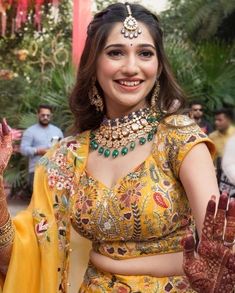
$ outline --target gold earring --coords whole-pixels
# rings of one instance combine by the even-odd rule
[[[94,77],[92,80],[92,84],[91,88],[88,93],[89,98],[91,105],[94,105],[96,109],[97,112],[103,112],[104,108],[103,100],[102,99],[98,92],[98,90],[95,83],[96,83],[96,79]]]
[[[160,90],[160,85],[158,80],[157,79],[155,85],[151,99],[151,107],[154,108],[156,107],[159,94]]]

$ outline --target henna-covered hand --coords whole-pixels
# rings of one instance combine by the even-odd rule
[[[0,174],[1,176],[6,168],[12,153],[12,137],[11,133],[10,128],[7,124],[6,120],[4,119],[3,119],[1,124],[0,122]]]
[[[210,293],[230,293],[235,292],[235,254],[233,251],[235,240],[235,199],[228,199],[227,195],[221,195],[219,200],[217,212],[216,211],[216,204],[214,195],[208,203],[202,233],[197,255],[195,253],[195,244],[193,236],[189,235],[185,238],[184,245],[184,259],[183,266],[185,273],[188,278],[192,288],[197,292]]]

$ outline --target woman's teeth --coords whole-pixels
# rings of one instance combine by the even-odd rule
[[[136,86],[140,84],[140,81],[120,81],[118,82],[122,85],[133,87]]]

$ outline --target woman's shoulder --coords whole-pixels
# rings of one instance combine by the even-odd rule
[[[163,125],[164,125],[169,128],[175,128],[192,127],[197,127],[197,125],[194,120],[192,120],[189,116],[181,114],[173,114],[171,115],[166,117],[159,123]]]
[[[193,140],[194,141],[198,139],[203,139],[207,138],[207,136],[201,129],[196,122],[186,115],[180,114],[176,114],[165,117],[159,124],[158,131],[158,135],[161,137],[165,138],[168,142],[171,141],[175,142],[178,141],[182,141],[184,142]]]

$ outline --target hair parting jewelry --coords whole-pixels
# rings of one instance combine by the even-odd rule
[[[100,127],[96,130],[91,132],[91,137],[90,148],[93,150],[97,150],[100,155],[104,155],[105,159],[111,156],[110,155],[114,158],[118,157],[120,154],[124,156],[128,154],[128,152],[134,150],[136,146],[136,140],[140,145],[144,145],[148,141],[152,141],[157,130],[158,120],[157,113],[153,111],[149,108],[139,110],[121,118],[111,119],[105,118],[102,123]]]
[[[91,105],[94,105],[96,109],[97,112],[103,112],[104,108],[104,104],[102,99],[100,95],[96,86],[96,78],[93,78],[92,81],[91,89],[89,90],[88,94]]]
[[[123,23],[123,27],[121,31],[125,38],[133,39],[138,37],[138,35],[142,33],[142,30],[139,28],[137,20],[132,16],[132,13],[130,4],[126,2],[125,4],[127,11],[128,15],[125,19]]]

